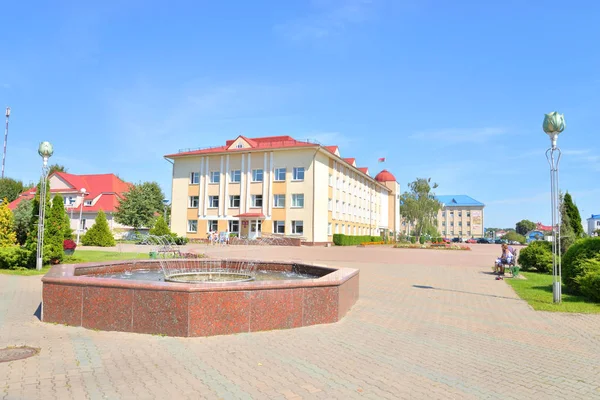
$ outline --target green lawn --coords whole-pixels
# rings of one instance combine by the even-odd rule
[[[552,283],[552,275],[529,272],[520,272],[528,279],[506,279],[505,282],[512,286],[518,296],[527,301],[535,310],[542,311],[567,312],[578,313],[600,313],[600,303],[595,303],[587,301],[581,296],[570,295],[563,292],[562,297],[562,302],[559,304],[553,304]]]
[[[62,263],[67,264],[72,264],[88,262],[113,261],[116,260],[144,259],[149,259],[149,253],[147,252],[140,253],[108,251],[86,250],[76,250],[72,256],[66,256]],[[27,276],[36,275],[42,275],[48,272],[51,266],[45,266],[40,272],[34,269],[22,270],[12,270],[0,269],[0,274]]]

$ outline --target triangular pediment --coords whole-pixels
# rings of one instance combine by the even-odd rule
[[[243,136],[238,136],[229,146],[227,149],[228,150],[251,148],[255,147],[255,142]]]

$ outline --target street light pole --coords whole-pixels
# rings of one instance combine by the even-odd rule
[[[49,174],[48,159],[53,155],[53,146],[48,142],[41,142],[38,149],[38,154],[42,157],[43,161],[41,180],[39,191],[40,199],[39,199],[38,222],[38,236],[37,241],[36,264],[36,268],[38,271],[42,269],[43,263],[43,253],[44,231],[44,224],[45,214],[47,182],[48,174]]]
[[[562,269],[560,253],[560,226],[561,220],[559,180],[559,162],[562,154],[560,148],[557,147],[557,140],[558,136],[565,128],[564,115],[553,112],[545,115],[543,125],[543,129],[550,138],[551,142],[551,146],[546,152],[546,157],[550,167],[551,189],[552,227],[553,238],[552,239],[553,263],[553,303],[561,303],[561,297]]]
[[[80,235],[82,228],[82,212],[84,203],[84,199],[86,194],[86,189],[82,187],[80,191],[81,195],[81,199],[80,212],[78,224],[77,235],[76,244],[79,245],[80,241]]]
[[[3,180],[5,173],[5,163],[6,155],[7,143],[8,133],[9,119],[11,110],[9,106],[6,109],[6,122],[5,127],[4,146],[3,155],[2,166],[1,177]]]

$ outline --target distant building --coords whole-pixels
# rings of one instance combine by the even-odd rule
[[[525,236],[527,244],[533,241],[542,240],[547,240],[547,236],[548,237],[552,234],[547,231],[537,230],[538,229],[527,232]]]
[[[593,232],[599,229],[600,229],[600,214],[592,214],[590,218],[587,219],[587,234],[591,236],[597,236],[597,234]]]
[[[478,238],[484,236],[484,204],[466,195],[441,195],[434,197],[444,205],[439,211],[437,219],[438,227],[438,231],[445,237]]]
[[[50,187],[51,199],[57,196],[61,196],[70,221],[71,227],[76,233],[79,226],[82,231],[92,226],[99,211],[104,210],[110,228],[130,228],[119,224],[114,221],[113,215],[124,193],[128,191],[131,185],[113,174],[78,175],[61,172],[54,172],[48,177]],[[36,186],[22,193],[19,197],[9,204],[9,209],[14,210],[21,201],[33,199],[36,192]],[[80,193],[83,188],[87,192],[84,198]],[[80,211],[82,216],[80,220]]]

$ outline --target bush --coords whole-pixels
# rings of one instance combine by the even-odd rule
[[[94,224],[83,236],[81,240],[84,246],[93,246],[108,247],[115,246],[115,241],[113,236],[109,228],[106,218],[105,213],[101,210],[100,210],[95,220]]]
[[[420,236],[419,238],[419,242],[420,244],[424,244],[426,240],[425,237],[426,236]]]
[[[526,240],[525,236],[521,235],[516,232],[512,231],[510,231],[503,236],[502,239],[509,241],[515,241],[520,243],[523,244],[527,241]]]
[[[416,238],[415,236],[411,236],[410,238],[410,242],[411,244],[415,244],[416,242]]]
[[[162,216],[161,216],[156,219],[154,226],[150,229],[149,234],[157,236],[173,235],[172,234],[167,224]]]
[[[27,268],[28,266],[29,259],[31,255],[27,249],[16,246],[11,246],[9,247],[4,247],[0,248],[0,269],[20,269]]]
[[[590,279],[592,278],[583,278],[589,271],[593,271],[595,263],[589,260],[598,260],[600,257],[600,237],[594,237],[592,238],[586,238],[577,240],[566,252],[563,257],[563,282],[567,291],[574,294],[581,293],[580,289],[580,285],[577,280],[581,276],[580,280]]]
[[[582,295],[591,300],[596,302],[600,302],[600,256],[598,256],[594,259],[588,259],[581,264],[586,273],[575,278],[575,282],[579,285],[579,289]]]
[[[548,273],[552,271],[552,262],[553,258],[552,249],[552,243],[545,241],[535,241],[530,243],[528,247],[522,249],[518,258],[518,263],[524,271],[535,269],[539,272]]]
[[[363,243],[377,242],[381,242],[381,236],[375,236],[363,235],[353,236],[341,234],[333,234],[333,240],[334,244],[338,246],[346,246],[359,245]]]

